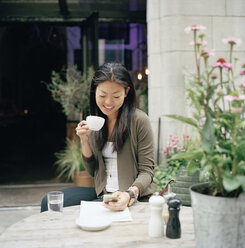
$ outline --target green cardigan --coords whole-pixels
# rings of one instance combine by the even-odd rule
[[[138,187],[140,191],[140,197],[149,195],[155,192],[155,186],[153,182],[154,169],[155,165],[154,160],[154,139],[150,121],[147,115],[143,111],[136,109],[131,125],[131,134],[127,139],[121,150],[117,152],[118,175],[119,191],[126,191],[130,186],[134,185]],[[94,176],[95,185],[95,189],[98,197],[105,192],[106,180],[106,171],[104,162],[102,152],[97,149],[95,145],[93,145],[90,138],[90,144],[93,154],[90,158],[83,157],[84,167],[93,178]]]

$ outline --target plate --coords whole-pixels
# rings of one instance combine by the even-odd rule
[[[110,226],[112,222],[110,219],[103,218],[97,217],[98,218],[94,217],[93,218],[79,219],[81,218],[76,219],[76,224],[81,228],[84,230],[89,231],[98,231],[103,230]]]

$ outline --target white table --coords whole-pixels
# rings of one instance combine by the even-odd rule
[[[133,248],[137,247],[144,248],[144,247],[151,248],[194,248],[195,246],[194,232],[192,212],[192,208],[188,207],[181,207],[180,216],[182,234],[180,239],[170,239],[165,236],[160,238],[150,238],[148,235],[148,223],[150,216],[150,209],[148,203],[137,203],[130,208],[133,220],[132,222],[126,222],[114,223],[108,228],[102,231],[92,232],[85,231],[81,229],[75,224],[75,220],[79,217],[80,210],[80,206],[74,206],[65,208],[59,219],[53,220],[51,212],[45,212],[28,217],[14,224],[5,230],[0,237],[0,248],[30,248],[43,247],[41,248],[67,247],[71,248],[82,247],[87,248],[94,247],[98,248],[107,247],[119,247]]]

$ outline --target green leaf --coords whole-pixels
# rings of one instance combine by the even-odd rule
[[[187,167],[188,171],[188,175],[192,175],[200,168],[200,164],[193,161],[191,161],[188,165]]]
[[[205,164],[204,167],[203,165],[200,171],[200,181],[204,181],[206,180],[208,176],[210,171],[211,171],[213,167],[212,164],[208,163],[209,164]]]
[[[174,155],[170,158],[169,157],[168,161],[180,159],[188,159],[186,160],[193,159],[200,159],[202,156],[202,150],[195,150],[197,151],[185,152],[178,153]]]
[[[239,160],[245,160],[245,141],[241,142],[236,148],[236,152]]]
[[[241,183],[237,176],[228,175],[224,175],[223,180],[223,185],[226,191],[230,192],[240,187],[241,185]]]
[[[177,115],[166,115],[166,117],[178,120],[185,123],[193,126],[197,128],[198,128],[198,126],[195,120],[191,118]]]
[[[202,145],[204,150],[209,153],[213,150],[214,147],[216,142],[215,131],[212,119],[209,113],[207,116],[206,122],[205,123],[201,134],[202,138]]]
[[[236,176],[241,185],[241,186],[243,190],[244,193],[245,191],[245,176]]]
[[[213,96],[215,92],[215,89],[218,87],[216,86],[211,86],[209,89],[208,100],[210,100]]]
[[[240,125],[241,128],[245,127],[245,120],[241,122]]]

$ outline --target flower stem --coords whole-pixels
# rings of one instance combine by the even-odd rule
[[[194,37],[194,49],[195,59],[197,70],[198,81],[199,85],[201,85],[200,74],[200,65],[198,57],[197,47],[196,40],[197,31],[195,29],[193,33]]]
[[[209,79],[209,75],[206,65],[205,68],[206,66],[207,75],[206,73],[207,80],[206,78],[207,82],[207,87],[206,98],[206,102],[204,102],[204,106],[205,110],[204,108],[205,113],[205,117],[207,117],[208,111],[209,101],[210,87]],[[204,62],[206,62],[205,65],[208,63],[207,62],[207,61]]]
[[[232,67],[231,72],[231,81],[234,92],[236,89],[235,90],[234,78],[234,71]],[[232,64],[232,59],[233,49],[233,45],[235,44],[231,43],[230,46],[230,64]]]
[[[232,129],[232,139],[233,141],[231,145],[231,149],[233,157],[232,164],[232,174],[233,176],[236,175],[237,171],[237,155],[235,149],[237,145],[237,140],[236,142],[237,134],[237,128],[238,130],[237,126],[238,122],[239,114],[236,114],[235,117],[235,124],[233,128]]]
[[[224,195],[224,189],[223,187],[221,174],[218,166],[216,165],[214,165],[215,172],[216,176],[217,180],[216,178],[216,183],[218,191],[223,195]]]
[[[223,91],[224,90],[223,83],[222,68],[222,67],[219,68],[220,72],[220,82],[222,90]],[[223,111],[225,111],[225,107],[224,98],[222,95],[221,99],[222,97]],[[224,95],[224,92],[223,93]]]

